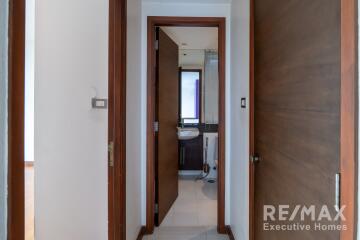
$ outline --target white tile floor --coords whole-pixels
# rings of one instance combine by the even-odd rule
[[[229,240],[228,236],[218,234],[216,230],[217,218],[217,183],[209,183],[205,181],[195,181],[191,179],[180,179],[179,184],[179,196],[170,210],[168,214],[160,226],[161,227],[156,228],[153,235],[143,237],[144,240]]]

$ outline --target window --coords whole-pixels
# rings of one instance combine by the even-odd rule
[[[181,70],[181,98],[180,108],[181,122],[191,124],[196,124],[200,123],[201,103],[201,70]]]

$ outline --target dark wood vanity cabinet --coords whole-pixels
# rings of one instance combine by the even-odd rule
[[[203,168],[203,136],[201,135],[197,137],[197,138],[189,140],[183,140],[179,141],[179,170],[202,170]]]

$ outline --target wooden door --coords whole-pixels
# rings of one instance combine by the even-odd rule
[[[335,175],[339,172],[340,140],[340,41],[340,0],[255,0],[254,11],[254,59],[255,102],[254,113],[255,121],[254,137],[255,151],[261,159],[255,165],[255,190],[254,217],[255,225],[254,232],[256,240],[339,240],[339,231],[315,231],[314,223],[307,218],[302,222],[296,217],[294,221],[286,220],[280,223],[278,213],[274,224],[288,224],[299,223],[312,225],[311,231],[265,231],[264,224],[269,222],[264,220],[264,205],[285,205],[290,205],[290,213],[297,204],[308,206],[315,205],[318,217],[321,206],[326,205],[332,211],[335,204]],[[338,224],[332,221],[322,221],[321,224]]]
[[[179,96],[179,83],[178,78],[179,74],[178,53],[179,55],[178,45],[167,36],[159,27],[157,30],[158,47],[157,56],[157,106],[156,113],[159,124],[159,130],[157,136],[157,157],[155,165],[156,185],[156,202],[158,205],[158,212],[156,215],[155,224],[160,225],[176,199],[178,195],[178,145],[177,130],[179,114],[178,112]]]

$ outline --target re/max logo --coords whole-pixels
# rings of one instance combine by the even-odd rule
[[[334,210],[332,214],[330,210],[329,210],[328,206],[324,205],[320,208],[318,208],[314,205],[308,206],[297,205],[290,211],[290,205],[280,205],[276,207],[272,205],[264,205],[263,218],[264,221],[293,221],[300,217],[300,220],[303,221],[310,219],[312,221],[321,221],[325,220],[330,221],[336,221],[340,220],[345,221],[346,219],[344,215],[344,211],[347,206],[343,206],[339,209],[338,205],[331,208],[330,209]]]

